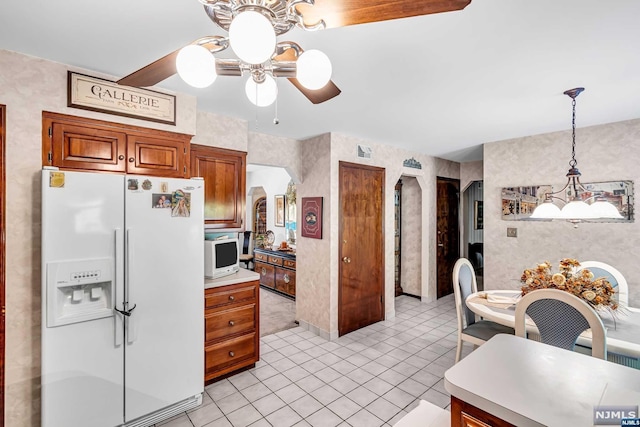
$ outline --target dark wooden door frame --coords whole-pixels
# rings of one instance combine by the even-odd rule
[[[382,311],[380,320],[384,320],[385,312],[385,271],[386,267],[385,262],[385,229],[384,225],[385,221],[385,205],[384,200],[385,194],[386,172],[384,168],[341,161],[339,163],[339,189],[342,185],[342,170],[343,166],[360,168],[375,171],[382,171],[382,188],[381,221],[381,252],[380,256],[382,261],[381,270],[381,275],[382,279],[380,292],[381,298],[381,309]],[[339,335],[344,335],[341,326],[343,321],[341,308],[343,295],[342,284],[343,264],[342,260],[343,256],[343,247],[342,243],[343,235],[343,227],[341,219],[339,222],[339,252],[338,297],[338,331]],[[339,194],[339,215],[342,215],[343,208],[342,205],[342,196]]]
[[[5,157],[6,137],[6,109],[4,105],[0,105],[0,305],[1,309],[0,318],[0,426],[4,426],[5,377],[5,247],[6,241],[5,222],[5,206],[6,186],[5,171],[6,161]]]

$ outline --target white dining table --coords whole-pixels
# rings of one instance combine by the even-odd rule
[[[606,329],[607,349],[608,353],[614,353],[633,358],[640,358],[640,309],[629,307],[619,308],[618,313],[613,316],[605,311],[599,313]],[[515,308],[521,294],[520,290],[488,290],[470,294],[465,301],[467,307],[477,315],[487,320],[511,327],[515,327]],[[577,343],[587,347],[591,347],[591,332],[587,329],[578,339]],[[512,298],[513,304],[492,303],[488,297],[492,295],[501,301]],[[525,324],[528,332],[537,332],[535,325],[530,319],[526,319]]]

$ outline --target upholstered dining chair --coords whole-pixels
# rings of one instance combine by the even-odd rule
[[[628,284],[625,278],[620,271],[608,264],[597,261],[585,261],[580,263],[580,265],[576,270],[576,272],[584,269],[587,269],[594,274],[595,278],[602,277],[606,278],[616,290],[615,299],[623,306],[628,306],[629,293],[628,288]]]
[[[534,322],[539,332],[540,342],[573,351],[579,335],[587,329],[591,329],[592,341],[591,345],[592,356],[607,360],[606,337],[606,331],[602,321],[596,312],[587,302],[568,292],[556,289],[539,289],[531,292],[522,297],[516,306],[515,317],[515,332],[517,336],[526,337],[525,319],[526,315]]]
[[[514,335],[514,329],[488,320],[477,320],[475,314],[466,306],[465,299],[471,294],[477,292],[477,285],[475,273],[472,265],[468,259],[464,258],[460,258],[456,263],[453,270],[453,286],[457,317],[458,337],[456,356],[455,363],[459,362],[461,355],[463,342],[466,341],[476,346],[480,346],[495,335],[501,333]]]

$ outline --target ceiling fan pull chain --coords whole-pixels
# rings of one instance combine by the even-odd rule
[[[275,104],[275,112],[273,121],[274,125],[278,125],[279,124],[278,113],[278,98],[276,95]],[[276,79],[276,87],[278,86],[278,82]],[[279,91],[279,88],[278,89]]]

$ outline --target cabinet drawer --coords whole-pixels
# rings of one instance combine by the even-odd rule
[[[284,267],[286,267],[294,269],[296,268],[296,261],[287,259],[284,259],[283,262]]]
[[[283,259],[279,257],[271,256],[268,257],[268,262],[272,264],[278,265],[282,265],[283,261]]]
[[[225,287],[218,289],[215,288],[207,289],[205,293],[205,309],[228,306],[229,305],[254,302],[257,297],[256,292],[256,288],[253,284],[249,286],[235,288],[230,290]]]
[[[254,271],[260,274],[260,284],[270,288],[274,288],[275,284],[274,279],[275,279],[274,274],[275,267],[273,265],[267,264],[260,262],[256,262]]]
[[[256,252],[254,255],[254,259],[258,261],[261,261],[268,262],[268,255],[261,253]]]
[[[255,343],[255,333],[250,333],[233,339],[209,346],[205,347],[205,364],[206,368],[205,377],[212,373],[222,370],[243,362],[249,362],[254,363],[257,359],[257,351]]]
[[[255,314],[256,316],[255,303],[250,305],[234,308],[228,310],[220,311],[205,315],[205,342],[211,341],[217,339],[227,336],[239,333],[252,331],[255,327]]]

